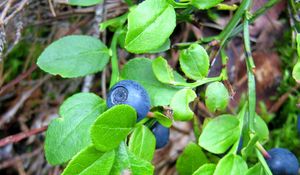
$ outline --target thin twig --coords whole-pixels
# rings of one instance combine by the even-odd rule
[[[291,92],[293,91],[297,91],[297,90],[300,86],[300,84],[297,84],[297,85],[284,94],[278,99],[274,105],[272,105],[272,106],[269,111],[269,112],[274,113],[272,112],[277,112],[279,109],[288,98]]]
[[[34,87],[22,94],[22,95],[14,107],[12,108],[3,115],[0,119],[0,127],[2,127],[4,123],[9,122],[18,111],[23,105],[26,100],[30,97],[33,92],[47,80],[52,76],[48,75],[47,75],[37,83]]]
[[[0,89],[0,95],[5,91],[8,89],[10,89],[24,79],[30,75],[31,75],[31,74],[35,69],[36,71],[37,65],[35,64],[33,64],[27,71],[20,75],[15,79],[10,82],[1,88]]]
[[[3,11],[2,12],[2,13],[0,17],[0,26],[4,24],[4,19],[7,14],[10,7],[11,7],[11,3],[12,4],[14,0],[9,0],[6,5]]]
[[[52,0],[48,0],[49,5],[50,9],[51,12],[54,17],[56,17],[56,14],[55,10],[53,6]]]
[[[3,169],[10,167],[15,165],[16,161],[20,160],[20,159],[22,160],[30,158],[39,154],[40,154],[43,148],[44,147],[41,147],[37,149],[32,152],[27,153],[20,155],[22,156],[17,156],[11,159],[5,161],[0,164],[0,170]]]
[[[30,130],[31,131],[24,132],[17,134],[6,137],[0,140],[0,147],[2,147],[8,144],[15,143],[20,141],[31,136],[38,134],[45,131],[48,127],[49,126],[43,126],[43,127]]]
[[[7,24],[10,19],[12,18],[23,9],[28,2],[30,0],[23,0],[20,4],[16,10],[13,10],[15,11],[3,20],[3,24]],[[1,19],[0,21],[0,26],[1,24]]]

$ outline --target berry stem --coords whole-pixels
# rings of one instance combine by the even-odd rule
[[[263,156],[263,157],[267,159],[271,158],[271,157],[261,144],[259,142],[255,142],[257,143],[255,144],[257,148]]]
[[[119,42],[117,42],[120,32],[121,28],[117,29],[113,36],[110,49],[111,49],[112,53],[111,59],[111,63],[112,71],[111,75],[110,88],[116,83],[118,82],[119,78],[119,73],[118,60],[117,43]]]
[[[265,159],[262,154],[259,150],[258,148],[256,149],[255,150],[256,154],[264,169],[266,174],[268,175],[272,175],[272,173],[268,165],[267,164]]]
[[[152,112],[150,110],[147,114],[147,115],[148,118],[152,118],[156,115]]]
[[[248,101],[249,105],[248,106],[249,116],[248,123],[248,127],[251,133],[255,133],[254,124],[255,120],[256,100],[256,92],[255,77],[254,73],[255,71],[255,67],[251,51],[250,37],[249,30],[249,19],[247,15],[247,12],[245,12],[244,25],[244,42],[246,61],[247,70],[248,82]]]

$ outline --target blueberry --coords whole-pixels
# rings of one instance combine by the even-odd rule
[[[134,81],[130,80],[122,80],[114,85],[109,91],[107,100],[106,100],[108,108],[110,108],[113,106],[120,104],[126,104],[132,106],[136,111],[138,116],[137,121],[139,121],[146,117],[146,116],[150,109],[150,99],[146,90],[138,83]]]
[[[237,152],[240,153],[243,147],[243,139],[244,138],[240,137],[239,144],[238,145]]]
[[[159,149],[163,147],[168,144],[169,138],[169,128],[167,128],[163,126],[157,122],[153,125],[152,130],[152,131],[156,139],[156,149]]]
[[[297,159],[295,155],[288,150],[283,148],[274,148],[268,151],[270,158],[266,158],[266,161],[271,170],[273,174],[274,175],[298,175],[299,164]]]

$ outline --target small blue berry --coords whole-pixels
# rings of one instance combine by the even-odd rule
[[[167,128],[157,122],[153,125],[152,130],[152,131],[156,139],[156,149],[159,149],[163,147],[168,144],[169,139],[169,135],[170,133],[169,128]]]
[[[283,148],[274,148],[268,151],[270,158],[266,158],[266,161],[269,167],[273,174],[274,175],[298,175],[299,164],[297,159],[295,155],[288,150]]]
[[[150,109],[150,99],[146,90],[138,83],[134,81],[130,80],[122,80],[114,85],[109,92],[107,100],[106,100],[108,108],[110,108],[113,106],[120,104],[126,104],[132,106],[136,111],[138,116],[137,121],[139,121],[146,117]]]

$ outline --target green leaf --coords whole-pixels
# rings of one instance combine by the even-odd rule
[[[260,151],[256,148],[255,150],[256,154],[257,158],[258,156],[259,161],[261,164],[263,168],[266,175],[272,175],[272,173],[264,157]]]
[[[214,175],[224,175],[224,172],[226,172],[226,175],[243,175],[247,173],[248,168],[246,163],[240,156],[232,154],[229,154],[227,155],[219,161],[219,162],[214,173]]]
[[[134,129],[134,130],[130,138],[129,143],[129,151],[130,151],[140,158],[146,160],[150,162],[153,158],[155,150],[156,141],[155,137],[151,131],[146,127],[143,125],[141,125]]]
[[[156,111],[152,113],[154,114],[153,118],[154,118],[162,125],[165,127],[170,128],[172,125],[172,120],[163,114],[159,112]]]
[[[172,68],[169,65],[166,60],[162,57],[159,57],[152,61],[152,68],[154,73],[156,77],[160,82],[168,84],[172,84],[174,81],[174,76]]]
[[[298,82],[300,82],[300,61],[298,61],[298,63],[294,66],[292,74],[293,78]]]
[[[126,174],[123,172],[131,172],[131,175],[150,175],[154,174],[154,166],[149,162],[136,156],[136,155],[127,150],[127,148],[123,141],[118,148],[116,157],[115,162],[111,171],[110,175],[115,175]]]
[[[196,144],[192,142],[190,142],[186,147],[183,152],[179,157],[176,163],[176,168],[179,174],[182,175],[191,175],[195,171],[202,165],[208,162],[208,161],[205,155],[202,151],[201,147],[200,147]]]
[[[114,163],[115,155],[115,151],[113,150],[109,152],[101,152],[97,150],[92,146],[89,146],[80,152],[69,162],[67,166],[64,170],[62,174],[63,175],[100,175],[98,174],[105,175],[109,175],[109,174]]]
[[[254,128],[260,140],[260,141],[264,141],[269,139],[269,132],[267,124],[265,122],[261,117],[256,114],[255,117],[255,123]]]
[[[213,7],[224,1],[225,0],[191,0],[190,4],[191,2],[191,6],[192,5],[199,9],[203,10],[204,9],[208,9]]]
[[[89,129],[96,119],[101,113],[105,111],[106,107],[105,101],[96,95],[91,93],[79,93],[70,97],[64,102],[60,108],[59,113],[62,118],[57,118],[51,121],[51,122],[46,133],[45,148],[45,155],[48,162],[53,165],[61,164],[69,160],[77,153],[84,148],[91,144],[91,140],[89,134]]]
[[[120,33],[118,37],[118,43],[121,48],[124,48],[125,46],[125,36],[126,38],[127,29],[123,29],[119,31],[121,32]]]
[[[213,82],[207,86],[205,94],[205,103],[210,112],[222,111],[226,108],[229,101],[229,95],[227,90],[223,84],[219,82]]]
[[[257,163],[256,165],[252,167],[247,171],[246,175],[266,175],[266,174],[261,164],[262,163]]]
[[[251,137],[247,145],[245,145],[247,146],[243,148],[241,152],[244,159],[245,159],[249,156],[252,156],[253,154],[254,149],[256,148],[255,145],[259,139],[258,134],[257,136],[257,132],[255,136]]]
[[[188,77],[192,79],[197,80],[201,79],[207,76],[209,68],[209,57],[206,51],[201,45],[197,44],[192,44],[188,49],[184,49],[184,50],[180,52],[179,60],[180,62],[180,66],[182,70],[185,74]]]
[[[104,0],[68,0],[68,4],[72,5],[85,6],[89,6],[98,4],[102,2]]]
[[[208,123],[204,129],[199,139],[199,145],[205,149],[213,153],[218,154],[224,153],[227,149],[239,139],[240,135],[239,120],[235,117],[231,115],[222,115],[217,117]]]
[[[173,115],[175,120],[186,121],[193,119],[194,113],[190,108],[189,105],[190,102],[194,101],[194,100],[197,96],[195,92],[193,90],[189,89],[182,89],[175,94],[171,101],[170,107],[173,109]]]
[[[95,38],[90,36],[76,35],[70,35],[62,38],[54,42],[46,48],[38,58],[37,65],[44,71],[54,75],[59,75],[66,78],[72,78],[92,74],[101,71],[105,67],[109,60],[109,51],[107,47],[99,40]]]
[[[127,21],[128,13],[125,13],[124,15],[114,18],[110,19],[99,24],[99,29],[100,31],[104,31],[105,29],[109,27],[113,31],[114,31],[119,28],[123,26],[126,21]]]
[[[167,39],[164,43],[163,45],[156,49],[149,51],[147,52],[150,53],[160,53],[166,51],[170,49],[171,42],[170,39]]]
[[[193,175],[213,175],[214,172],[216,168],[216,165],[214,164],[205,164],[203,165],[194,172]]]
[[[142,58],[137,58],[130,60],[123,68],[121,72],[121,77],[124,79],[128,79],[136,81],[142,85],[147,91],[150,97],[152,106],[158,106],[169,105],[174,94],[182,88],[173,86],[165,84],[164,84],[158,81],[153,72],[152,67],[152,62],[150,59]]]
[[[137,116],[136,112],[133,108],[128,105],[117,105],[113,107],[106,111],[98,117],[93,125],[92,124],[91,131],[91,135],[92,141],[94,145],[98,150],[103,151],[109,151],[119,146],[120,143],[126,138],[129,133],[133,128],[136,122]]]
[[[172,33],[176,25],[176,17],[174,8],[165,0],[147,0],[142,3],[138,5],[138,7],[134,9],[129,13],[128,18],[128,32],[126,36],[125,43],[125,47],[129,52],[136,53],[144,53],[155,50],[164,45],[167,40]]]
[[[297,51],[299,59],[300,61],[300,33],[297,33],[296,39],[297,45]],[[300,62],[299,60],[298,62]]]

